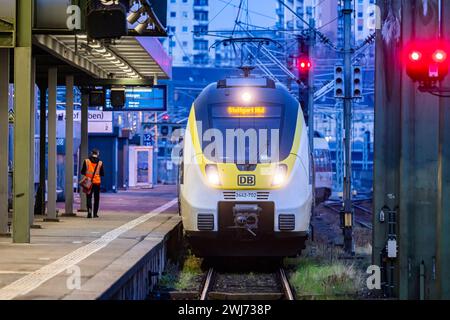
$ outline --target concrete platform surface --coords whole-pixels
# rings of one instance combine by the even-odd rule
[[[105,201],[107,211],[102,208],[99,219],[86,219],[85,214],[74,217],[62,217],[59,222],[45,222],[41,219],[36,219],[35,223],[41,226],[41,229],[31,229],[31,244],[13,244],[10,239],[0,237],[0,300],[23,299],[97,299],[106,291],[142,257],[162,242],[165,236],[179,224],[180,218],[177,213],[175,194],[170,188],[163,192],[159,188],[151,190],[118,194],[120,200],[116,200],[113,195],[107,196],[114,201]],[[130,211],[125,209],[130,198],[141,203],[141,210],[136,202]],[[117,202],[121,204],[114,207],[112,203]]]

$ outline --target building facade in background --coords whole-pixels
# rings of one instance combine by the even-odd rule
[[[168,0],[168,8],[167,12],[168,30],[169,37],[162,40],[165,48],[173,58],[173,67],[195,65],[209,65],[213,63],[214,57],[209,51],[211,43],[202,33],[207,32],[210,16],[210,4],[211,0]]]
[[[288,6],[307,22],[314,18],[317,28],[334,42],[342,43],[343,39],[343,20],[340,11],[342,10],[343,0],[284,0],[283,2]],[[363,41],[374,31],[369,28],[374,25],[375,13],[375,0],[354,0],[354,21],[353,28],[355,36],[355,42],[358,43]],[[300,33],[308,28],[307,26],[279,1],[276,11],[278,20],[277,25],[277,29],[291,31],[295,33]]]

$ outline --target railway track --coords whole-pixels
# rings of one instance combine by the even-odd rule
[[[280,267],[277,272],[269,273],[256,273],[232,274],[219,272],[211,267],[206,274],[200,294],[200,300],[290,300],[295,300],[295,295],[290,285],[284,269]]]
[[[368,222],[365,222],[360,219],[357,217],[355,217],[355,222],[364,228],[372,230],[373,228],[372,224]],[[324,204],[324,208],[325,207],[336,213],[340,214],[341,210],[332,205],[338,205],[336,204]],[[356,209],[360,210],[367,214],[371,214],[371,211],[368,209],[358,205],[353,204],[353,206]]]

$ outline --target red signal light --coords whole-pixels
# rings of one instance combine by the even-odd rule
[[[305,72],[310,70],[312,65],[308,58],[302,58],[298,60],[298,66],[299,70]]]
[[[434,52],[433,56],[433,60],[438,63],[440,63],[445,62],[445,61],[447,58],[447,53],[445,51],[441,50],[438,50]]]
[[[418,51],[415,51],[415,50],[411,52],[409,56],[411,60],[416,62],[418,61],[422,58],[422,54]]]
[[[164,121],[168,121],[170,117],[169,116],[168,114],[164,114],[162,118]]]
[[[438,40],[420,40],[409,43],[404,50],[403,61],[406,67],[407,74],[412,80],[420,82],[422,84],[429,85],[442,80],[447,76],[449,69],[449,62],[447,58],[450,47],[448,43]]]

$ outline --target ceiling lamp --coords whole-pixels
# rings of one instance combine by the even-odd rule
[[[150,22],[150,18],[147,18],[144,22],[140,23],[135,27],[135,31],[139,34],[140,34],[144,33],[148,26]]]
[[[130,12],[127,18],[127,21],[131,24],[132,24],[136,23],[145,11],[145,10],[144,6],[141,6],[138,10]]]

